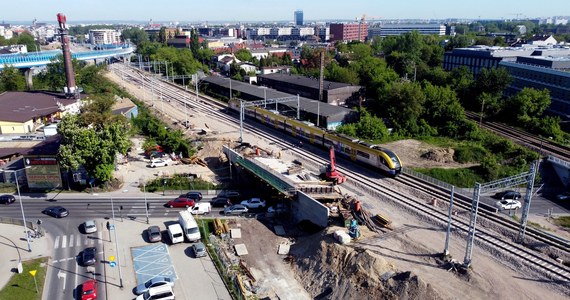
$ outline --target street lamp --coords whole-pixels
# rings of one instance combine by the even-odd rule
[[[232,98],[232,81],[231,77],[227,78],[229,79],[229,99],[231,102]]]
[[[267,100],[267,94],[266,96],[267,87],[265,86],[261,86],[263,87],[259,87],[262,88],[264,91],[264,109],[266,108]]]
[[[26,166],[25,168],[14,170],[4,170],[4,172],[14,173],[15,174],[15,178],[18,196],[19,198],[20,205],[23,221],[24,231],[27,243],[28,248],[28,252],[32,252],[31,248],[30,241],[28,233],[28,229],[26,225],[26,221],[23,206],[19,185],[18,174],[17,172],[26,169],[30,168],[30,166]]]

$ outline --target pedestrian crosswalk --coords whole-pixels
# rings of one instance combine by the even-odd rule
[[[54,249],[64,248],[81,247],[91,246],[97,244],[101,244],[103,240],[102,233],[100,230],[96,235],[83,235],[79,234],[65,235],[60,235],[55,237],[54,244]]]

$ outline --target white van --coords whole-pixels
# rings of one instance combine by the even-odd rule
[[[211,211],[211,204],[208,202],[197,202],[194,207],[191,207],[186,210],[190,211],[192,215],[200,215],[204,214],[205,215],[210,213]]]
[[[179,211],[179,222],[186,237],[188,241],[193,242],[199,241],[201,239],[201,235],[197,223],[189,210]]]
[[[173,224],[168,226],[168,233],[170,237],[172,244],[180,243],[184,241],[184,237],[182,227],[179,225],[181,224]]]

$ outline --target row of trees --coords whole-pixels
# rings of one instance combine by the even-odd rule
[[[36,44],[35,38],[29,33],[28,32],[24,32],[10,39],[6,39],[5,37],[1,36],[0,37],[0,46],[15,45],[26,45],[27,47],[27,51],[30,52],[34,52],[39,51],[40,47],[40,46]]]

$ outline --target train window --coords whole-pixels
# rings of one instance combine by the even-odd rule
[[[370,158],[370,155],[367,153],[363,152],[359,150],[357,150],[357,155],[365,158],[368,159]]]

